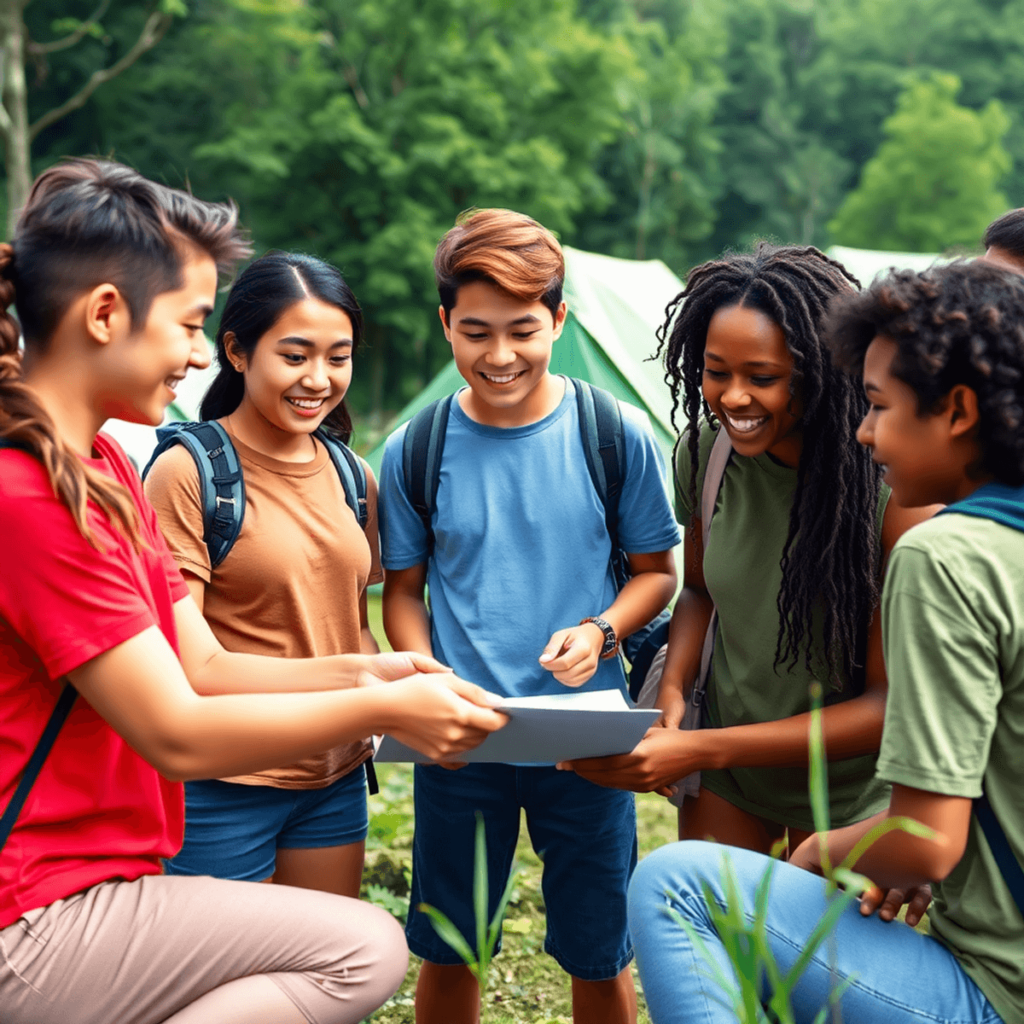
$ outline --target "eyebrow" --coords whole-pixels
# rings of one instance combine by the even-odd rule
[[[749,361],[740,365],[745,367],[768,368],[779,370],[785,369],[781,364],[770,361]],[[705,361],[709,360],[724,363],[726,360],[721,356],[713,352],[705,352]]]
[[[204,321],[213,313],[213,306],[206,304],[197,304],[188,311],[186,315],[188,317],[197,316],[197,315],[202,317]]]
[[[865,392],[881,392],[882,388],[869,380],[863,380],[863,388]]]
[[[532,314],[527,314],[509,322],[509,326],[513,326],[534,323],[541,323],[540,318]],[[463,317],[458,321],[460,325],[471,325],[487,327],[493,326],[490,322],[476,317]]]
[[[316,348],[315,343],[305,338],[298,336],[288,336],[277,340],[277,344],[282,345],[286,344],[295,345],[306,348]],[[351,347],[354,341],[350,338],[343,338],[331,344],[330,349],[342,347]]]

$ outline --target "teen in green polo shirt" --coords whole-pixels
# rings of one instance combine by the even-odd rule
[[[815,958],[795,992],[796,1021],[809,1023],[826,1003],[831,985],[853,978],[841,1001],[844,1018],[862,1024],[1024,1022],[1024,896],[1018,891],[1024,847],[1024,279],[995,267],[961,263],[923,273],[899,272],[844,302],[835,314],[833,344],[837,361],[862,377],[871,407],[858,432],[901,506],[946,503],[946,511],[900,538],[891,558],[883,590],[882,616],[889,689],[878,774],[894,786],[889,809],[873,819],[826,834],[831,862],[840,861],[870,826],[888,816],[907,815],[934,830],[929,839],[892,831],[876,842],[855,866],[880,885],[839,920],[833,978],[827,955]],[[640,865],[630,890],[630,925],[649,1007],[655,1023],[733,1020],[711,975],[696,969],[689,935],[665,913],[666,905],[677,908],[728,972],[718,936],[701,897],[700,878],[714,875],[720,855],[702,843],[684,843],[661,849]],[[820,837],[811,837],[775,873],[769,899],[768,938],[784,972],[805,943],[824,906],[823,884],[806,871],[820,871]],[[935,882],[930,937],[869,915],[890,889],[881,917],[891,918],[896,892],[930,881]],[[767,861],[746,851],[730,850],[741,897],[749,908]],[[996,824],[982,825],[983,793]]]

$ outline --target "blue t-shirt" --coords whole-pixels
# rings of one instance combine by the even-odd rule
[[[465,679],[508,697],[569,692],[537,660],[553,633],[609,608],[616,595],[603,507],[588,473],[573,392],[569,387],[558,407],[541,421],[514,428],[493,427],[471,420],[452,396],[433,519],[435,546],[427,571],[434,655]],[[620,402],[626,446],[626,473],[620,505],[620,542],[626,551],[638,554],[669,550],[680,541],[664,484],[664,465],[644,413]],[[403,425],[388,440],[382,462],[378,501],[384,569],[406,569],[428,560],[428,535],[406,496],[402,472]],[[625,679],[619,659],[602,660],[587,690],[624,688]]]

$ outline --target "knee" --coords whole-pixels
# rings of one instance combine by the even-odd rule
[[[631,879],[628,891],[628,916],[630,932],[634,939],[664,919],[668,920],[670,907],[682,913],[693,897],[703,901],[702,885],[717,862],[721,847],[709,843],[694,841],[685,841],[661,847],[640,862]]]
[[[396,919],[389,913],[377,907],[366,907],[372,912],[367,925],[365,942],[367,953],[375,966],[374,974],[382,991],[386,989],[382,1002],[395,993],[402,984],[408,968],[409,954],[403,929]]]

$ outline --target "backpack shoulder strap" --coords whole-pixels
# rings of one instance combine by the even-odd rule
[[[1011,847],[1008,839],[991,806],[984,789],[982,796],[973,800],[973,809],[1004,880],[1020,912],[1024,916],[1024,869],[1018,861]]]
[[[612,542],[613,555],[618,549],[618,509],[626,473],[625,441],[621,413],[616,399],[611,394],[584,381],[573,378],[566,378],[575,391],[579,423],[586,463],[594,486],[605,510],[606,527]]]
[[[712,446],[705,472],[701,495],[702,546],[706,550],[709,538],[711,523],[718,497],[732,450],[732,446],[725,428],[720,426]],[[692,688],[691,699],[693,704],[698,707],[702,704],[709,679],[717,629],[717,610],[713,608],[703,643],[699,673]]]
[[[214,569],[223,561],[237,538],[242,526],[245,504],[244,481],[238,456],[225,430],[214,421],[169,424],[156,430],[159,442],[142,475],[146,477],[157,457],[175,444],[181,444],[188,450],[199,471],[201,498],[203,506],[204,538]]]
[[[32,787],[77,697],[77,691],[66,678],[65,684],[40,738],[27,763],[13,795],[0,819],[0,850],[4,846]],[[0,441],[0,447],[16,447],[16,445],[7,444]]]
[[[341,481],[347,503],[355,515],[361,529],[365,530],[368,519],[367,500],[367,483],[365,471],[361,461],[347,445],[318,428],[314,435],[325,445]]]
[[[421,520],[428,536],[428,552],[433,552],[434,538],[431,520],[440,478],[440,471],[452,396],[448,395],[436,400],[417,412],[409,422],[403,441],[403,478],[408,499]]]
[[[732,450],[731,442],[724,427],[719,427],[709,457],[704,476],[701,497],[702,542],[705,548],[708,542],[711,523],[718,497]]]

